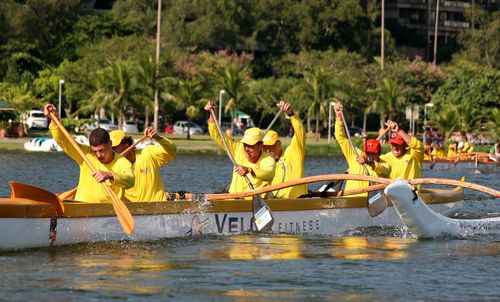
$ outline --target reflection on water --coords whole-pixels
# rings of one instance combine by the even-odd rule
[[[393,238],[389,237],[385,238],[379,237],[372,238],[368,237],[342,237],[332,240],[332,256],[339,258],[352,259],[374,260],[383,259],[399,259],[407,257],[408,254],[404,251],[409,245],[416,242],[416,240],[400,238]]]
[[[285,260],[300,259],[304,257],[301,253],[304,243],[302,238],[289,235],[282,235],[262,237],[257,237],[253,235],[236,235],[228,238],[225,250],[209,254],[209,256],[218,259],[230,259],[247,260],[251,259],[268,260]]]
[[[228,237],[225,241],[224,249],[208,251],[205,255],[207,258],[219,260],[225,259],[244,260],[258,259],[259,260],[291,260],[311,258],[315,258],[320,254],[324,256],[328,255],[335,258],[368,260],[391,259],[401,259],[409,256],[405,250],[412,244],[417,243],[416,239],[395,238],[387,237],[333,237],[319,245],[315,245],[317,249],[312,251],[309,247],[311,241],[307,238],[294,235],[277,234],[270,236],[258,236],[250,235],[237,235]]]

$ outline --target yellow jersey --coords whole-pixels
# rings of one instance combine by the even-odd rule
[[[173,142],[166,138],[162,137],[157,140],[160,146],[151,146],[147,147],[142,150],[136,150],[135,153],[136,159],[134,165],[135,182],[133,187],[125,190],[125,196],[128,200],[133,202],[144,201],[164,201],[166,200],[164,183],[160,174],[160,167],[173,160],[176,155],[177,148]]]
[[[111,201],[109,196],[103,187],[105,184],[98,183],[92,175],[92,171],[88,166],[74,147],[69,141],[55,123],[51,123],[49,128],[54,139],[63,150],[67,154],[79,165],[80,169],[79,181],[75,198],[75,200],[94,203],[101,202],[109,202]],[[107,180],[105,181],[121,200],[123,198],[125,189],[132,187],[134,183],[134,174],[132,164],[124,157],[115,153],[114,158],[110,163],[104,164],[100,162],[88,146],[79,145],[83,152],[97,170],[106,171],[113,173],[113,181]]]
[[[290,118],[291,123],[294,131],[294,135],[289,145],[282,154],[276,165],[276,169],[272,184],[279,184],[289,180],[291,180],[303,178],[304,174],[304,163],[305,151],[306,133],[297,113],[294,113]],[[298,186],[290,187],[275,191],[272,192],[276,198],[295,198],[308,193],[307,185],[303,184]]]
[[[391,151],[381,156],[381,159],[388,163],[391,168],[389,178],[394,179],[400,178],[407,179],[422,178],[422,171],[424,154],[424,150],[423,146],[419,140],[414,137],[412,137],[405,154],[399,157],[395,157]]]
[[[348,173],[351,174],[362,175],[366,175],[363,165],[359,163],[346,135],[345,132],[344,126],[342,121],[335,121],[335,137],[348,164]],[[368,171],[371,176],[384,177],[388,177],[390,170],[389,165],[382,159],[378,162],[374,162],[375,167],[374,169],[369,165],[365,165]],[[345,186],[345,190],[367,187],[369,186],[369,183],[365,181],[358,181],[348,180]],[[356,149],[358,155],[366,155],[363,151],[357,148]],[[364,193],[362,194],[358,194],[355,196],[367,196],[369,193]]]
[[[229,151],[238,165],[240,165],[251,168],[255,175],[254,177],[250,172],[247,175],[254,188],[261,188],[270,185],[274,177],[276,164],[274,159],[267,155],[267,153],[263,151],[260,157],[256,163],[249,162],[245,155],[244,148],[244,144],[239,142],[235,142],[225,134],[224,135]],[[230,193],[245,192],[250,190],[244,178],[236,173],[233,168],[232,179],[229,190]],[[224,149],[224,144],[215,124],[216,123],[209,123],[208,125],[210,135],[219,146]],[[251,200],[251,197],[246,198]]]
[[[455,149],[450,149],[449,147],[447,155],[448,160],[452,159],[454,160],[456,159],[458,154]]]

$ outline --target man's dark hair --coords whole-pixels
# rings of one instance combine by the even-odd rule
[[[132,145],[134,142],[133,138],[131,136],[127,136],[122,139],[120,144],[123,144],[128,147]]]
[[[89,143],[90,145],[95,147],[102,144],[106,144],[110,142],[110,137],[108,132],[104,129],[100,128],[96,128],[90,133],[89,138]]]

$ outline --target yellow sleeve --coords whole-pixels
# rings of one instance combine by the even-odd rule
[[[118,153],[114,155],[119,157],[113,165],[111,172],[114,178],[114,181],[107,183],[110,185],[115,185],[126,189],[134,186],[135,177],[132,164],[124,157],[120,156]]]
[[[56,142],[63,150],[67,154],[80,165],[84,164],[83,163],[83,159],[78,152],[55,123],[51,122],[49,126],[50,131],[52,136]],[[77,143],[82,150],[84,154],[92,153],[89,147]]]
[[[290,151],[296,153],[300,154],[301,158],[305,158],[305,149],[306,135],[305,130],[301,121],[299,118],[297,113],[295,112],[290,118],[293,130],[294,130],[294,134],[289,147],[293,149]]]
[[[415,157],[419,162],[422,162],[424,158],[424,149],[423,145],[417,138],[413,137],[412,138],[409,145],[411,155]]]
[[[343,122],[339,121],[335,121],[335,137],[346,159],[349,164],[352,163],[356,162],[357,164],[356,156],[353,150],[345,133],[345,128],[344,130]]]
[[[266,181],[272,181],[274,177],[276,164],[275,160],[269,156],[266,156],[256,163],[257,164],[248,163],[248,166],[252,169],[253,173],[255,176],[255,178]]]
[[[223,142],[216,125],[214,124],[216,123],[208,123],[208,127],[210,135],[219,146],[225,151],[225,147]],[[235,155],[235,145],[234,141],[230,138],[223,132],[229,151],[233,157],[234,159]]]
[[[176,145],[170,140],[167,138],[161,136],[157,141],[161,146],[152,146],[145,148],[148,152],[152,158],[157,164],[158,166],[162,166],[169,162],[173,160],[176,155],[177,149]]]
[[[374,161],[374,170],[377,175],[377,176],[387,178],[389,177],[391,170],[391,166],[386,161],[381,158],[379,162]]]

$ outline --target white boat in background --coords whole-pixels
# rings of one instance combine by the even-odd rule
[[[62,149],[56,142],[53,138],[47,137],[36,137],[27,142],[24,143],[25,150],[35,152],[45,152],[58,151],[62,151]],[[84,145],[89,145],[88,138],[82,135],[78,135],[74,137],[77,142]]]
[[[500,217],[477,219],[454,219],[446,217],[432,210],[418,195],[414,193],[406,182],[399,180],[387,186],[385,190],[386,197],[389,197],[397,212],[408,229],[419,238],[461,237],[465,237],[481,235],[500,234]]]
[[[140,150],[145,148],[149,146],[159,145],[159,144],[150,139],[145,139],[147,140],[143,140],[143,141],[136,145],[135,149]],[[135,142],[139,139],[134,139],[134,143]]]
[[[24,146],[25,150],[29,151],[38,152],[62,151],[61,147],[57,144],[53,138],[45,137],[36,137],[27,142],[25,142]]]

